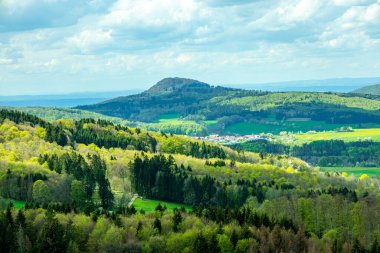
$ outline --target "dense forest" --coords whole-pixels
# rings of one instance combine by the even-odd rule
[[[263,154],[267,153],[282,154],[297,157],[314,165],[324,167],[329,166],[351,166],[372,167],[376,167],[380,166],[380,143],[372,141],[365,141],[345,142],[341,140],[324,140],[314,141],[300,145],[288,145],[276,142],[273,142],[265,140],[259,140],[255,141],[247,142],[231,145],[236,149],[257,152]]]
[[[214,144],[192,140],[181,136],[150,132],[135,128],[116,125],[108,121],[87,119],[79,120],[61,120],[49,123],[37,117],[14,111],[1,110],[0,119],[0,252],[379,252],[380,232],[380,181],[371,178],[354,179],[338,174],[321,173],[301,160],[288,155],[280,154],[241,152]],[[143,198],[187,204],[193,206],[191,211],[179,208],[172,211],[167,210],[164,205],[158,205],[155,211],[136,210],[129,202],[136,193]],[[300,152],[311,152],[305,146]],[[25,204],[21,207],[16,204],[20,202]]]

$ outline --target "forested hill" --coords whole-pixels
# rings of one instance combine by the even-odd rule
[[[145,92],[154,95],[161,95],[163,94],[176,92],[185,90],[190,91],[190,90],[195,91],[201,92],[206,91],[211,89],[210,85],[207,84],[196,80],[190,79],[181,78],[175,77],[177,78],[166,78],[160,81]]]
[[[326,93],[308,92],[268,92],[234,89],[217,86],[215,87],[195,80],[178,78],[165,78],[154,86],[141,94],[117,98],[94,105],[82,106],[78,108],[96,112],[110,116],[115,116],[130,120],[146,122],[154,122],[168,114],[175,115],[185,120],[206,121],[213,121],[222,128],[237,122],[270,121],[274,119],[285,121],[290,119],[299,118],[323,122],[329,124],[380,123],[380,97],[357,94]]]
[[[32,115],[21,112],[4,109],[0,111],[0,123],[10,120],[16,123],[24,123],[44,128],[43,138],[47,141],[56,143],[62,146],[70,145],[75,146],[80,143],[89,145],[94,144],[100,147],[109,148],[119,148],[144,151],[149,152],[177,153],[202,158],[219,158],[223,159],[229,156],[233,159],[236,153],[227,148],[219,146],[214,143],[207,143],[189,139],[181,136],[167,135],[163,133],[158,133],[145,131],[138,128],[133,128],[120,125],[116,125],[109,121],[100,119],[96,120],[92,119],[84,119],[76,120],[62,119],[52,123],[46,121]]]
[[[378,85],[372,85],[363,87],[359,89],[353,91],[352,93],[365,94],[376,95],[380,96],[380,84],[376,84]]]
[[[83,106],[77,107],[81,109],[93,111],[107,115],[119,117],[127,119],[146,122],[153,121],[163,114],[178,113],[182,116],[193,115],[198,114],[200,110],[205,109],[206,103],[211,99],[215,97],[228,96],[234,97],[243,92],[242,90],[218,86],[214,87],[202,82],[190,79],[178,78],[165,78],[146,91],[136,95],[117,98],[93,105]],[[244,94],[253,94],[262,92],[252,92],[245,91]]]

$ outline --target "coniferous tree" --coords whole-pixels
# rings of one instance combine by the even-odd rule
[[[54,217],[54,213],[49,210],[46,214],[46,220],[42,229],[38,237],[36,244],[36,252],[53,252],[62,253],[67,251],[68,242],[65,239],[65,230],[63,226],[58,222],[57,218]]]
[[[183,218],[182,217],[180,210],[176,209],[175,209],[173,213],[173,219],[172,217],[173,223],[173,230],[174,232],[178,232],[178,227],[180,223],[181,223]]]
[[[161,234],[162,228],[161,222],[159,218],[156,217],[153,224],[153,228],[157,229],[157,231],[160,235]]]
[[[204,237],[202,233],[198,234],[193,244],[192,248],[192,252],[197,253],[201,253],[208,252],[209,248],[206,238]],[[214,246],[215,245],[211,246],[214,247]]]

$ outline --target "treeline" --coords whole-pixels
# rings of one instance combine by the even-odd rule
[[[5,198],[10,199],[19,200],[32,201],[33,197],[32,196],[32,191],[34,182],[41,180],[47,180],[47,176],[39,171],[28,173],[27,172],[21,173],[15,173],[10,169],[8,168],[4,176],[0,178],[0,195]],[[4,169],[1,166],[0,169]]]
[[[323,121],[329,124],[347,124],[370,123],[375,123],[380,122],[380,114],[376,111],[366,110],[362,109],[345,107],[346,106],[317,102],[310,102],[306,103],[297,103],[293,104],[289,103],[271,110],[276,116],[276,120],[285,120],[289,118],[309,118],[315,121]]]
[[[136,155],[133,161],[129,165],[131,176],[131,181],[134,191],[146,198],[182,203],[194,206],[216,206],[236,208],[245,204],[249,198],[253,198],[259,203],[263,203],[266,199],[271,200],[274,193],[277,198],[289,191],[295,190],[292,194],[302,197],[313,198],[323,195],[338,196],[353,202],[359,201],[355,190],[351,189],[346,186],[332,187],[330,186],[317,189],[310,189],[302,191],[296,190],[296,185],[291,182],[284,180],[275,180],[263,181],[238,179],[237,181],[233,182],[224,176],[218,180],[208,175],[204,176],[193,176],[191,167],[178,166],[171,156],[157,155],[149,157],[142,153],[141,157]],[[216,166],[221,165],[217,160],[214,164],[206,160],[206,165],[211,166]]]
[[[26,201],[30,206],[38,206],[47,208],[50,204],[70,210],[73,209],[80,211],[90,212],[98,207],[109,209],[113,207],[114,202],[114,198],[109,181],[106,175],[106,163],[97,155],[88,155],[87,159],[83,158],[80,154],[73,152],[59,156],[55,154],[50,155],[46,154],[40,156],[38,160],[41,164],[46,163],[49,169],[58,173],[59,177],[49,175],[42,171],[21,171],[8,168],[4,176],[0,178],[0,195],[5,198],[9,199]]]
[[[71,130],[73,138],[77,143],[89,144],[93,143],[100,147],[111,148],[116,148],[131,149],[143,151],[156,152],[157,146],[160,140],[154,137],[148,132],[142,132],[139,128],[132,129],[128,127],[119,125],[114,125],[112,122],[103,120],[83,119],[75,122],[75,127]],[[219,158],[224,159],[226,158],[226,154],[223,148],[213,145],[207,144],[204,142],[200,143],[193,141],[187,141],[182,143],[184,146],[179,150],[177,150],[178,153],[199,158]],[[164,133],[160,133],[162,138],[172,138]]]
[[[301,146],[294,146],[291,154],[299,157],[302,159],[308,160],[320,166],[344,166],[348,165],[353,166],[366,166],[368,167],[380,165],[380,142],[367,141],[347,142],[339,140],[331,140],[329,141],[315,141],[308,144],[304,144]]]
[[[314,165],[321,166],[360,166],[371,167],[380,166],[380,142],[367,141],[345,142],[341,140],[320,140],[293,146],[273,142],[265,140],[256,140],[258,141],[247,142],[233,145],[235,149],[257,152],[263,156],[267,153],[283,154],[300,158]]]
[[[2,123],[6,118],[16,123],[22,123],[27,122],[34,126],[38,125],[46,129],[45,140],[51,142],[55,142],[60,145],[64,146],[68,144],[68,139],[61,125],[54,125],[46,121],[32,115],[17,111],[11,110],[6,110],[2,109],[0,112],[0,123]]]
[[[24,213],[30,214],[39,210],[21,210],[17,212],[9,207],[4,211],[0,211],[0,242],[2,246],[0,252],[109,252],[143,252],[147,250],[155,252],[178,252],[186,249],[192,252],[245,252],[249,249],[257,251],[265,249],[277,251],[281,250],[297,252],[304,252],[309,248],[307,234],[301,228],[297,232],[290,220],[275,221],[264,215],[253,212],[249,209],[244,209],[235,211],[230,209],[198,209],[197,216],[177,210],[172,214],[164,213],[162,209],[156,208],[156,218],[152,220],[151,216],[141,216],[135,231],[131,233],[126,225],[134,217],[128,218],[121,217],[117,215],[106,219],[96,216],[91,219],[82,219],[82,224],[79,224],[66,215],[70,222],[63,223],[61,215],[59,216],[49,209],[41,218],[40,225],[36,226],[33,222],[33,217]],[[204,227],[199,231],[195,231],[191,226],[186,228],[183,224],[184,219],[200,222],[204,220],[215,220],[214,213],[218,215],[220,225],[214,229],[215,225],[204,221]],[[183,243],[170,250],[170,240],[174,234]],[[227,230],[235,221],[239,221],[239,226],[235,225],[232,231]],[[169,221],[169,227],[161,223],[165,220]],[[119,234],[129,234],[128,240]],[[160,238],[159,242],[154,242],[153,238]],[[84,231],[83,226],[90,228]],[[206,233],[209,229],[212,233]],[[187,236],[183,236],[186,232]]]
[[[197,142],[191,142],[189,143],[190,147],[190,151],[187,155],[188,155],[199,158],[217,158],[224,159],[226,158],[226,154],[223,149],[217,146],[207,145],[203,141],[201,145]]]
[[[221,167],[226,166],[226,162],[222,160],[218,160],[214,162],[213,162],[206,160],[205,165],[210,166],[217,167]],[[230,166],[233,166],[233,162],[231,162]]]
[[[353,238],[349,240],[341,240],[332,235],[321,238],[316,237],[304,228],[285,218],[276,219],[249,207],[232,209],[219,207],[201,208],[196,209],[194,214],[179,210],[168,212],[158,206],[154,215],[147,214],[131,215],[112,214],[100,215],[94,212],[91,217],[70,213],[56,213],[52,210],[30,209],[16,211],[11,205],[5,210],[0,212],[0,253],[19,252],[68,252],[72,253],[81,252],[191,252],[200,253],[209,252],[213,253],[234,252],[308,252],[375,253],[380,252],[380,245],[377,239],[372,240],[367,246],[360,238]]]
[[[151,135],[150,132],[142,131],[138,128],[130,128],[126,126],[116,125],[111,122],[106,120],[82,119],[75,121],[73,127],[69,124],[64,126],[64,121],[58,122],[53,124],[32,115],[17,111],[4,110],[0,110],[0,124],[4,119],[8,119],[17,123],[28,123],[34,126],[38,125],[46,129],[46,133],[44,139],[49,142],[55,142],[60,146],[73,145],[76,143],[91,144],[95,144],[99,147],[130,149],[143,151],[156,152],[160,139]],[[186,142],[182,141],[185,146],[175,152],[199,158],[217,158],[226,159],[226,154],[223,148],[213,145],[186,140]],[[162,138],[170,138],[166,134],[162,133]],[[170,148],[165,148],[169,150]]]
[[[183,203],[196,206],[209,206],[211,205],[237,207],[243,205],[249,196],[255,196],[261,204],[264,199],[265,193],[262,187],[268,183],[257,183],[256,181],[240,180],[236,183],[228,182],[220,182],[209,176],[197,176],[191,175],[191,167],[178,166],[171,156],[156,155],[150,158],[143,154],[142,158],[136,156],[134,160],[130,165],[132,187],[138,194],[146,198]]]
[[[89,162],[78,153],[73,152],[71,153],[66,153],[60,156],[54,154],[50,155],[46,154],[40,156],[38,160],[40,164],[44,164],[46,162],[49,168],[60,174],[64,172],[74,177],[74,179],[71,183],[70,197],[72,202],[81,209],[86,209],[91,210],[99,203],[94,203],[94,194],[96,189],[99,196],[101,206],[105,209],[109,209],[113,207],[113,203],[114,197],[108,180],[106,174],[107,167],[104,161],[100,157],[99,155],[88,155]],[[35,196],[35,201],[38,201]]]
[[[156,137],[160,146],[159,152],[175,154],[182,154],[198,158],[218,158],[223,159],[227,158],[227,154],[223,148],[214,144],[206,144],[203,140],[201,143],[197,141],[192,141],[187,138],[178,136],[169,135],[161,132],[159,137]]]
[[[143,133],[138,129],[132,130],[125,126],[115,125],[111,122],[103,120],[83,119],[75,122],[75,128],[72,129],[72,135],[74,140],[78,143],[90,144],[93,143],[100,147],[111,148],[111,147],[124,149],[129,148],[138,150],[149,151],[155,152],[157,143],[156,139],[149,135],[149,133]],[[106,127],[110,126],[115,129],[112,131]],[[93,124],[93,127],[88,124]],[[95,126],[102,126],[100,128]],[[119,133],[120,130],[123,133]]]

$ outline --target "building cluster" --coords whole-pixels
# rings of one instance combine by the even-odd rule
[[[260,140],[268,140],[270,141],[271,139],[265,136],[261,135],[253,135],[233,136],[222,136],[215,134],[207,136],[192,136],[191,138],[199,140],[211,141],[221,143],[232,144],[240,142],[246,142]]]

